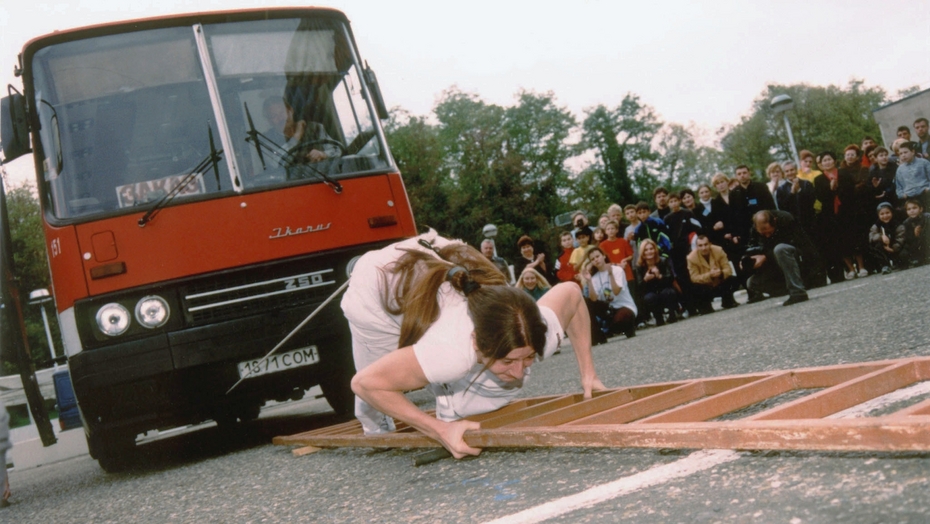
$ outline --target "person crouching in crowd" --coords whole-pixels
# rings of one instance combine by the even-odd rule
[[[877,206],[877,221],[870,227],[869,240],[869,255],[873,265],[881,268],[881,274],[889,274],[893,268],[897,268],[901,266],[899,258],[904,243],[905,233],[904,225],[896,220],[893,205],[887,202],[883,202]]]
[[[901,258],[911,267],[921,266],[930,263],[930,213],[925,213],[922,203],[919,198],[909,198],[904,205],[907,217],[903,224],[905,230]]]
[[[538,301],[551,287],[545,278],[539,272],[532,268],[526,267],[515,286],[523,290],[533,297],[534,301]]]
[[[664,311],[668,310],[668,323],[678,322],[677,314],[678,298],[675,286],[675,281],[671,266],[661,255],[657,245],[652,239],[645,239],[640,243],[637,267],[638,286],[646,313],[651,313],[655,317],[657,326],[663,326],[666,322]]]
[[[697,237],[696,249],[687,255],[687,267],[692,285],[692,293],[698,309],[701,314],[713,313],[712,301],[714,297],[722,297],[722,307],[727,309],[738,307],[733,295],[738,286],[738,281],[735,277],[726,254],[722,248],[712,244],[706,235],[701,234]]]
[[[586,290],[585,294],[591,315],[593,324],[595,318],[599,319],[608,333],[593,333],[593,340],[604,339],[606,334],[624,333],[629,338],[635,336],[637,309],[627,284],[624,270],[617,266],[610,264],[604,252],[598,247],[592,247],[588,253],[589,266],[581,274],[584,281]],[[598,326],[591,328],[599,331]]]
[[[816,250],[813,244],[800,226],[788,212],[774,210],[762,210],[753,215],[754,226],[749,246],[741,264],[752,272],[747,283],[749,302],[756,302],[763,299],[763,292],[773,296],[790,295],[783,305],[788,306],[808,300],[807,287],[822,285],[824,280]]]

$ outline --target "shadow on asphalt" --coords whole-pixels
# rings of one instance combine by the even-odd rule
[[[125,473],[150,473],[168,470],[232,453],[270,444],[274,436],[290,435],[321,428],[351,420],[352,416],[339,416],[332,412],[324,413],[275,415],[265,417],[246,423],[239,423],[229,426],[209,425],[180,434],[137,445]]]

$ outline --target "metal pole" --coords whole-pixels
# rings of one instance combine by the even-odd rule
[[[56,359],[57,358],[54,344],[50,329],[48,317],[44,305],[40,305],[41,310],[48,343],[50,350],[51,357],[54,364],[54,368],[57,370],[58,366]]]
[[[794,162],[797,167],[800,168],[799,158],[790,124],[786,113],[783,113],[784,123],[786,127],[792,151]]]

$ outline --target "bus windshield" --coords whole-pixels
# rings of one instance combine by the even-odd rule
[[[337,187],[339,177],[393,168],[381,136],[347,26],[330,18],[286,18],[162,28],[91,37],[47,46],[34,53],[32,65],[39,143],[34,145],[42,167],[49,209],[59,219],[144,211],[173,191],[176,202],[321,181]]]

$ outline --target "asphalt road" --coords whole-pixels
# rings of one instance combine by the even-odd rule
[[[481,522],[502,518],[548,503],[554,507],[606,483],[631,482],[619,494],[550,518],[550,522],[870,522],[929,522],[930,514],[930,453],[722,452],[708,468],[637,484],[659,468],[701,463],[705,456],[690,450],[602,449],[487,450],[478,458],[460,461],[448,459],[414,469],[411,451],[331,450],[294,458],[288,448],[270,445],[271,437],[325,426],[335,422],[324,400],[312,400],[264,411],[260,419],[231,434],[212,427],[140,446],[138,466],[126,473],[107,475],[88,456],[12,474],[13,505],[0,511],[1,522]],[[875,276],[813,290],[810,301],[784,309],[777,298],[662,327],[641,330],[635,339],[615,338],[593,350],[599,374],[608,387],[780,369],[930,355],[930,266],[885,276]],[[530,396],[571,392],[581,389],[571,348],[547,362],[537,365],[525,393]],[[428,407],[430,398],[419,391],[413,398]]]

